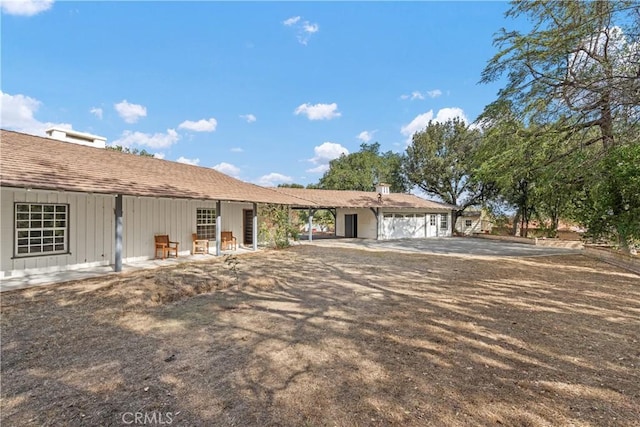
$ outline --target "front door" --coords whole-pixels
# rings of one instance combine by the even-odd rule
[[[246,246],[253,245],[253,209],[243,209],[243,244]]]
[[[428,217],[427,230],[426,237],[437,237],[437,215],[435,214],[431,214],[426,216]]]
[[[345,217],[345,237],[350,238],[357,238],[357,214],[346,214]]]

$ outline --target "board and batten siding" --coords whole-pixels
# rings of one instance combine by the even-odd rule
[[[370,208],[357,208],[355,209],[339,208],[336,211],[336,235],[340,237],[345,237],[345,215],[357,214],[357,237],[362,238],[377,239],[377,220],[376,215]]]
[[[0,209],[1,215],[0,238],[0,277],[13,277],[66,270],[104,266],[112,263],[114,243],[114,218],[115,200],[114,196],[63,192],[4,188],[0,188]],[[51,203],[68,205],[68,253],[62,254],[20,257],[15,256],[15,203]]]
[[[13,277],[110,265],[115,264],[115,196],[51,191],[2,188],[0,195],[1,222],[0,227],[0,277]],[[197,208],[216,209],[216,201],[209,201],[123,196],[123,263],[141,261],[154,258],[155,243],[154,236],[158,234],[168,234],[171,240],[179,242],[179,256],[190,255],[192,247],[192,233],[196,232]],[[69,253],[62,254],[22,257],[14,257],[15,235],[15,206],[16,202],[68,204],[68,243]],[[232,231],[240,243],[243,229],[243,209],[252,209],[252,203],[221,202],[222,231]]]

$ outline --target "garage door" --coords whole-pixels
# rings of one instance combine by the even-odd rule
[[[409,214],[396,213],[392,214],[385,214],[383,218],[382,231],[382,239],[423,238],[426,236],[426,227],[425,214],[417,214],[411,213]]]

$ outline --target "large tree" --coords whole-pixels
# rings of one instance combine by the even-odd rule
[[[472,128],[459,118],[455,118],[444,122],[430,121],[424,130],[415,133],[403,159],[403,170],[409,182],[428,194],[439,198],[444,202],[460,207],[459,213],[470,206],[481,204],[489,192],[488,186],[472,177],[472,171],[474,158],[482,138],[480,131]]]
[[[573,165],[574,179],[588,188],[612,178],[605,170],[593,174],[594,169],[607,168],[612,157],[623,156],[624,150],[618,152],[618,147],[639,144],[638,125],[640,118],[640,44],[638,36],[640,25],[640,5],[634,1],[600,1],[580,2],[535,0],[513,2],[506,16],[527,18],[532,25],[527,32],[501,30],[494,41],[500,50],[489,62],[482,75],[482,82],[494,82],[506,74],[507,80],[505,87],[500,90],[496,101],[487,107],[483,115],[484,123],[490,126],[496,121],[505,103],[509,103],[519,120],[534,132],[542,132],[553,139],[562,142],[546,162],[546,166],[551,169],[565,163]],[[607,182],[605,186],[613,193],[607,214],[621,245],[626,247],[632,239],[640,237],[624,224],[629,210],[623,202],[624,183]],[[598,203],[595,192],[589,192],[592,208]]]
[[[408,188],[401,171],[401,165],[402,155],[389,151],[380,153],[380,143],[367,144],[363,143],[359,151],[346,155],[342,155],[338,158],[331,161],[328,169],[318,183],[318,188],[324,189],[370,191],[374,191],[377,183],[383,182],[389,184],[391,192],[406,192]]]

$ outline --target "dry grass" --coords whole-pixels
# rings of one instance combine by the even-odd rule
[[[302,246],[288,250],[239,256],[237,276],[222,259],[2,294],[2,425],[123,425],[123,413],[132,412],[171,416],[171,425],[272,425],[301,426],[413,425],[640,426],[640,278],[581,256],[510,259],[472,259]]]

